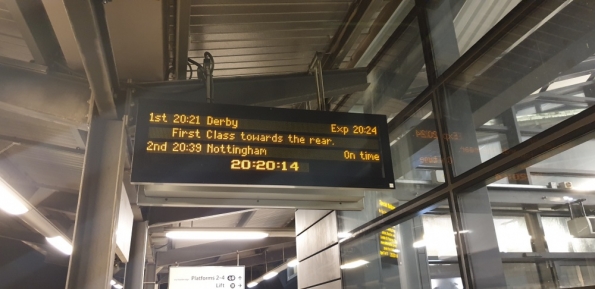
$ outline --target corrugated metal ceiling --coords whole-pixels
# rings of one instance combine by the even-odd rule
[[[285,226],[294,218],[295,214],[295,209],[262,209],[256,211],[254,215],[248,221],[243,227],[259,227],[276,228]]]
[[[4,1],[0,0],[0,57],[4,57],[28,62],[34,59],[15,22]]]
[[[203,53],[208,50],[214,57],[216,62],[214,76],[221,77],[248,75],[275,74],[307,71],[308,66],[317,51],[324,52],[340,25],[352,1],[344,0],[325,0],[321,1],[297,0],[193,0],[191,9],[189,56],[202,64]]]
[[[80,185],[83,161],[83,155],[64,152],[33,146],[20,145],[13,147],[6,152],[8,159],[29,176],[35,183],[51,187],[60,188],[77,191]]]
[[[0,115],[0,135],[24,139],[63,147],[72,148],[83,147],[78,139],[77,141],[75,133],[79,133],[76,130],[69,126],[42,120],[7,111],[3,111]]]

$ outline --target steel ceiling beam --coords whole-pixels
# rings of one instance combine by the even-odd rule
[[[43,121],[74,127],[84,130],[88,130],[88,124],[89,102],[91,95],[88,84],[71,81],[33,72],[16,69],[0,66],[0,111],[5,111],[29,117]]]
[[[28,242],[38,244],[45,244],[46,242],[45,238],[41,235],[37,233],[34,233],[30,231],[16,230],[12,230],[4,228],[0,228],[0,238],[10,239],[15,240]]]
[[[323,69],[337,69],[340,65],[347,54],[356,42],[358,38],[367,27],[371,26],[372,19],[377,11],[382,7],[383,1],[381,0],[356,0],[351,5],[341,26],[333,38],[328,50],[322,60]]]
[[[297,257],[295,244],[288,244],[287,247],[278,249],[266,249],[266,259],[264,253],[258,250],[248,255],[240,256],[239,262],[240,266],[250,267],[270,263],[284,261]],[[184,266],[237,266],[237,259],[235,257],[231,259],[227,258],[220,260],[224,258],[219,258],[216,260],[209,258],[209,259],[185,263]],[[167,267],[160,272],[165,275],[169,272]],[[226,255],[236,255],[236,252],[231,252]]]
[[[257,210],[252,211],[243,213],[240,219],[236,225],[236,227],[243,227],[247,224],[250,219],[252,219],[255,214],[256,214]]]
[[[2,135],[0,135],[0,140],[7,141],[15,143],[38,147],[51,150],[81,155],[85,153],[84,149],[70,148],[51,144],[39,141],[35,141],[21,138]]]
[[[70,23],[66,9],[62,1],[48,0],[41,0],[45,8],[48,17],[52,27],[59,44],[67,66],[74,71],[84,71],[81,55],[79,52],[73,29]]]
[[[545,85],[550,81],[558,77],[558,71],[562,71],[570,69],[595,53],[595,31],[591,31],[579,39],[569,44],[558,51],[546,60],[542,62],[530,72],[513,84],[509,85],[507,89],[496,95],[473,113],[474,124],[479,127],[492,118],[498,115],[505,110],[513,106],[536,90]],[[515,50],[513,49],[510,54],[514,54]],[[546,54],[542,58],[547,59]],[[560,68],[554,70],[552,67]],[[582,87],[583,83],[578,85]],[[518,49],[525,49],[521,47]]]
[[[315,76],[304,73],[294,73],[282,75],[227,78],[214,79],[214,86],[217,96],[215,103],[245,105],[272,106],[280,106],[303,102],[317,99]],[[206,102],[206,95],[203,82],[194,80],[190,81],[177,81],[136,84],[132,87],[136,89],[135,97],[152,97],[194,101],[201,102]],[[366,69],[345,69],[324,72],[324,84],[326,97],[339,96],[365,90],[368,86]]]
[[[189,43],[190,35],[189,37],[191,8],[191,0],[176,0],[176,36],[175,59],[175,76],[177,80],[185,80],[187,72],[187,63],[189,47]]]
[[[174,208],[168,207],[151,207],[148,212],[147,219],[150,227],[162,226],[174,223],[189,221],[206,218],[219,217],[226,215],[247,212],[252,210],[240,209],[214,208],[186,208],[178,207]]]
[[[63,0],[75,37],[80,53],[82,57],[85,70],[93,95],[94,100],[100,115],[112,119],[117,118],[115,100],[115,93],[118,88],[118,80],[114,58],[105,16],[105,13],[102,1],[86,0]]]
[[[181,264],[198,260],[216,257],[238,251],[255,250],[255,249],[267,247],[283,243],[291,242],[295,241],[295,238],[264,238],[266,239],[256,240],[233,241],[226,240],[194,246],[187,247],[166,251],[160,251],[156,253],[156,266],[163,266],[172,265],[177,263]]]
[[[34,59],[37,64],[49,66],[58,55],[60,51],[59,45],[41,0],[4,0],[5,3],[20,31]]]

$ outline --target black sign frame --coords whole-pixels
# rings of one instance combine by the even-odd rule
[[[138,98],[136,102],[136,128],[131,177],[131,182],[135,184],[170,184],[208,186],[283,186],[314,187],[359,188],[376,189],[394,189],[394,180],[386,116],[380,115],[302,110],[221,104],[208,104],[200,102],[144,98]],[[306,173],[298,172],[261,171],[248,170],[244,171],[222,170],[233,159],[242,158],[237,156],[175,154],[156,154],[147,152],[147,144],[149,140],[150,112],[172,114],[205,115],[243,119],[253,119],[269,121],[288,121],[309,124],[328,124],[376,126],[378,130],[377,135],[379,143],[380,162],[341,162],[318,160],[307,160],[310,171]],[[208,129],[217,129],[215,126]]]

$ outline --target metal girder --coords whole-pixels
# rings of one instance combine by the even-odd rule
[[[28,242],[38,244],[45,244],[46,242],[45,238],[39,234],[38,233],[34,233],[30,231],[16,230],[11,230],[3,228],[0,228],[0,238],[3,238],[15,240]]]
[[[191,11],[191,0],[176,0],[176,30],[175,75],[177,80],[182,80],[186,79],[188,58],[189,44],[190,17]]]
[[[56,190],[44,188],[38,188],[36,192],[29,198],[29,201],[32,205],[37,207],[39,204],[56,192]]]
[[[522,187],[512,188],[507,188],[507,186],[493,186],[493,185],[487,188],[490,192],[490,202],[495,206],[503,205],[508,206],[518,206],[520,207],[524,204],[529,204],[538,205],[541,207],[549,207],[559,205],[563,205],[568,202],[563,197],[569,197],[577,199],[583,198],[586,196],[593,195],[593,191],[561,190],[541,188],[530,188],[530,187],[523,189]],[[587,199],[588,200],[582,203],[585,205],[595,205],[595,201]]]
[[[514,105],[533,92],[546,84],[550,81],[558,77],[558,72],[570,69],[595,53],[595,30],[592,30],[573,42],[569,43],[551,55],[545,55],[541,56],[543,59],[549,56],[547,60],[543,61],[531,71],[514,83],[507,86],[507,89],[496,95],[490,100],[474,112],[473,120],[476,126],[480,126],[495,116]],[[509,55],[516,54],[514,48]],[[557,69],[550,69],[555,66]],[[539,29],[544,29],[545,26]],[[525,49],[521,47],[518,49]]]
[[[245,240],[240,242],[236,241],[228,241],[224,240],[216,242],[166,251],[156,253],[156,262],[157,266],[163,266],[172,265],[177,263],[181,264],[193,261],[197,261],[203,259],[211,258],[238,251],[252,250],[289,242],[295,241],[295,238],[267,238],[260,240]]]
[[[81,72],[84,71],[81,55],[79,52],[73,30],[68,17],[66,9],[62,1],[48,0],[42,0],[46,12],[58,42],[67,65],[72,70]]]
[[[105,16],[103,4],[101,1],[87,0],[63,0],[64,4],[73,29],[76,41],[83,60],[83,63],[97,109],[102,116],[112,119],[117,117],[116,107],[114,99],[118,84],[118,79]]]
[[[28,145],[42,148],[52,150],[64,152],[76,154],[84,154],[84,150],[80,149],[75,149],[46,143],[38,141],[34,141],[15,137],[0,135],[0,140],[12,142],[14,143]]]
[[[295,244],[289,245],[284,249],[266,250],[266,259],[264,253],[258,250],[252,254],[245,256],[240,255],[239,264],[241,266],[250,267],[260,265],[267,263],[271,263],[288,260],[297,256]],[[223,260],[217,259],[219,260],[210,259],[185,263],[184,266],[236,266],[238,262],[236,258]],[[161,272],[165,274],[169,271],[165,268]],[[228,253],[235,255],[236,251]]]
[[[228,104],[270,106],[280,106],[313,100],[317,99],[315,80],[315,76],[304,73],[296,73],[294,74],[214,79],[214,87],[217,93],[216,103]],[[203,83],[199,81],[173,81],[169,82],[148,83],[135,85],[136,90],[135,97],[157,97],[202,102],[206,102],[206,94]],[[368,86],[366,68],[348,69],[324,72],[325,97],[329,98],[365,90]]]
[[[144,273],[146,258],[146,248],[148,241],[148,222],[135,222],[133,228],[132,241],[130,253],[130,262],[126,265],[125,276],[125,283],[126,289],[143,289]]]
[[[370,26],[371,21],[380,8],[382,7],[383,1],[379,0],[357,0],[352,3],[342,25],[334,36],[327,52],[322,59],[322,65],[324,69],[337,69],[347,54],[351,49],[364,29]]]
[[[151,207],[148,212],[147,221],[149,222],[149,226],[161,226],[174,223],[204,218],[224,216],[223,215],[240,213],[252,211],[253,210],[239,209],[217,208],[184,208],[178,207],[174,208],[166,207]]]
[[[87,84],[64,80],[36,73],[0,66],[0,110],[18,114],[40,120],[78,128],[78,129],[87,130],[88,126],[89,101],[91,97],[91,93]]]
[[[41,0],[3,0],[8,8],[13,18],[19,27],[19,29],[36,63],[39,64],[49,66],[58,55],[60,49],[55,35]]]
[[[253,211],[243,213],[240,219],[236,225],[236,227],[244,227],[249,220],[255,215],[257,211],[255,210]]]
[[[92,120],[91,124],[88,149],[85,158],[76,218],[73,242],[73,251],[67,279],[66,288],[70,289],[87,288],[109,288],[113,272],[116,249],[116,240],[115,235],[117,227],[118,213],[120,203],[125,156],[126,140],[125,126],[123,122],[97,117]]]
[[[27,62],[2,56],[0,56],[0,66],[2,66],[9,67],[32,72],[44,74],[47,74],[48,70],[47,66],[35,63]]]
[[[368,33],[352,56],[350,62],[348,63],[348,67],[358,67],[367,66],[372,59],[389,39],[391,35],[401,24],[409,11],[413,9],[414,5],[414,1],[391,0],[382,9],[377,17],[372,24]]]

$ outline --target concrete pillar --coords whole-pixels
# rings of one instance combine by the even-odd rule
[[[83,172],[73,240],[73,252],[71,256],[67,280],[66,289],[105,289],[111,287],[110,283],[113,273],[116,243],[115,233],[118,215],[125,157],[125,133],[123,121],[107,120],[96,116],[91,123],[85,156]]]
[[[145,261],[147,245],[148,231],[148,222],[135,222],[133,226],[132,243],[129,261],[126,265],[126,273],[124,287],[126,289],[143,289],[144,277]]]
[[[337,232],[337,217],[335,211],[315,210],[297,210],[295,215],[296,229],[297,257],[299,262],[298,267],[298,289],[308,288],[317,289],[342,289],[340,264],[341,266],[340,253]]]

